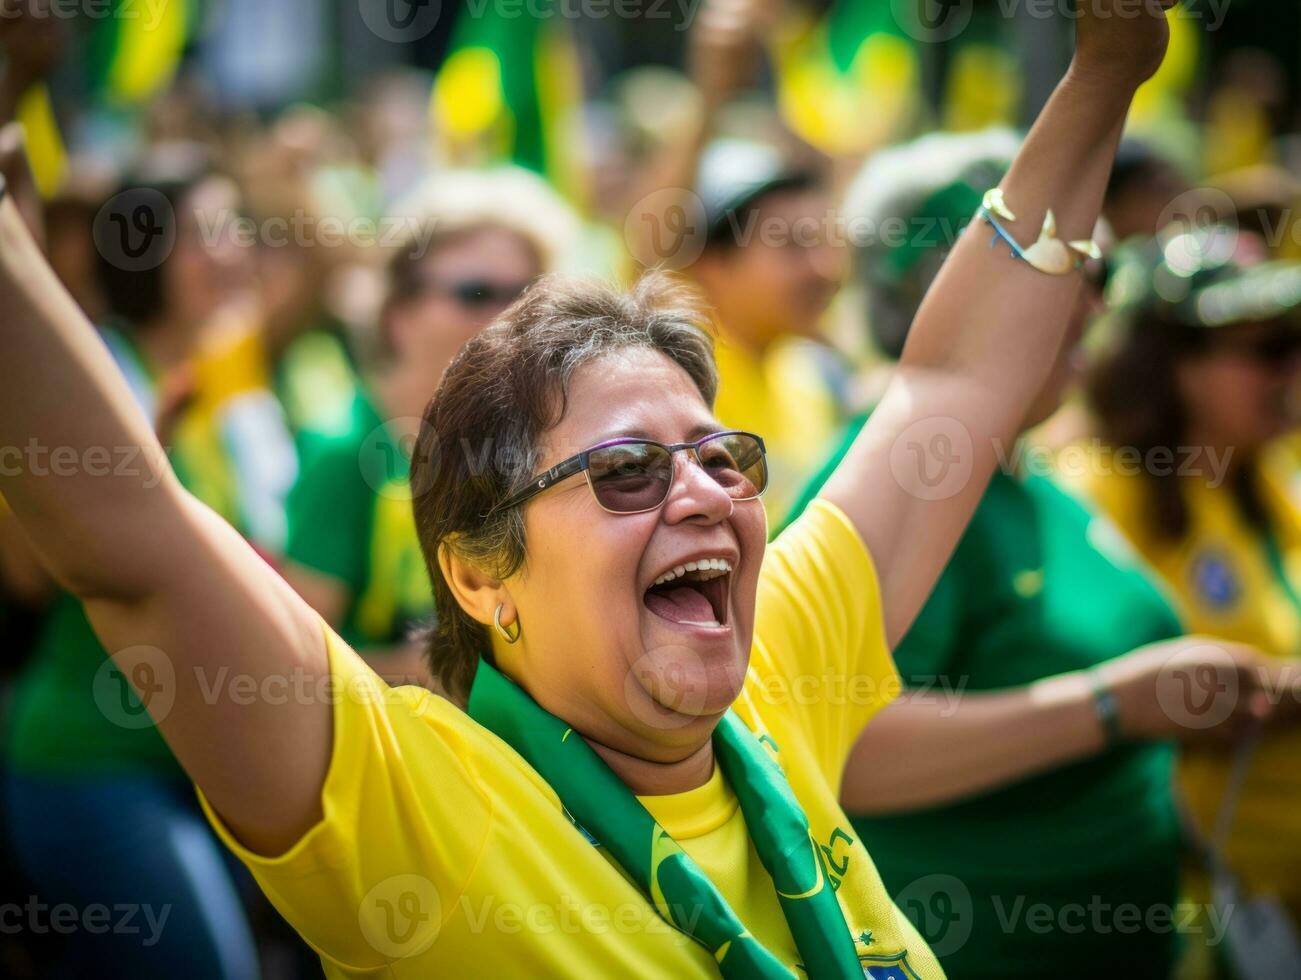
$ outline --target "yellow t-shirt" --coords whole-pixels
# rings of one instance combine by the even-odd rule
[[[1155,569],[1170,589],[1187,631],[1251,645],[1272,656],[1294,658],[1301,652],[1301,614],[1274,572],[1261,536],[1246,518],[1228,484],[1213,485],[1210,476],[1187,476],[1180,480],[1191,523],[1183,538],[1171,542],[1156,534],[1146,480],[1133,472],[1135,463],[1105,451],[1086,451],[1079,457],[1089,465],[1070,468],[1075,481],[1097,503]],[[1301,730],[1273,732],[1256,750],[1237,808],[1227,849],[1228,860],[1250,889],[1272,891],[1301,908],[1301,748]],[[1281,444],[1256,462],[1256,488],[1275,536],[1292,589],[1301,594],[1301,489],[1296,461]],[[1181,757],[1179,780],[1192,815],[1204,835],[1212,827],[1224,793],[1232,757],[1229,753],[1186,750]]]
[[[320,954],[329,977],[718,977],[715,961],[704,949],[665,923],[625,875],[567,819],[553,790],[514,750],[443,698],[413,687],[390,689],[342,642],[327,632],[335,692],[333,756],[323,790],[323,820],[282,856],[266,858],[242,849],[204,802],[215,829],[250,869],[274,904]],[[848,519],[834,505],[818,500],[769,550],[761,573],[751,663],[735,711],[774,752],[808,818],[868,976],[937,978],[944,975],[923,940],[887,895],[875,867],[837,801],[843,764],[863,724],[898,691],[898,678],[885,643],[876,577],[870,558]],[[794,969],[796,952],[769,878],[756,857],[736,799],[718,769],[706,786],[675,796],[646,798],[642,801],[712,879],[753,934]]]
[[[716,344],[715,354],[719,375],[719,388],[714,412],[726,427],[753,431],[764,438],[768,452],[769,486],[763,498],[770,525],[775,526],[786,519],[798,494],[832,451],[844,418],[824,376],[825,367],[818,363],[815,343],[805,340],[779,341],[760,357],[721,338]]]

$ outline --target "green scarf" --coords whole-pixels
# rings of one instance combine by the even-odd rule
[[[486,662],[480,662],[467,709],[471,717],[510,744],[555,790],[571,819],[615,858],[665,920],[711,951],[724,978],[790,978],[791,972],[749,933],[717,888],[580,736]],[[838,902],[824,872],[808,823],[782,772],[739,718],[730,709],[716,728],[713,738],[716,762],[736,794],[758,856],[774,882],[784,914],[809,978],[861,978],[864,974]]]

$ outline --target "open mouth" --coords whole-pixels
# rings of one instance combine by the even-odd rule
[[[660,575],[644,594],[643,601],[649,610],[664,619],[680,625],[704,628],[719,628],[727,626],[728,595],[732,562],[725,558],[705,558],[678,565]]]

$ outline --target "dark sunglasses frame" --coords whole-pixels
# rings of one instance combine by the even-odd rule
[[[479,307],[496,305],[505,306],[515,301],[531,283],[527,282],[506,285],[478,279],[441,280],[427,276],[416,282],[416,294],[433,293],[450,298],[465,307]]]
[[[645,513],[656,510],[669,498],[677,468],[671,468],[663,497],[653,506],[632,511],[612,510],[603,504],[590,476],[591,454],[597,451],[623,445],[648,445],[664,449],[670,458],[679,451],[690,450],[700,465],[699,449],[707,443],[728,435],[738,435],[754,439],[759,449],[764,470],[764,485],[756,495],[733,498],[738,501],[756,500],[767,489],[768,475],[765,442],[758,434],[742,430],[723,430],[705,436],[698,440],[684,443],[666,444],[648,439],[629,437],[616,438],[591,447],[559,463],[533,479],[530,486],[512,495],[493,509],[501,511],[519,506],[570,476],[583,473],[589,488],[600,507],[610,513],[624,515]]]

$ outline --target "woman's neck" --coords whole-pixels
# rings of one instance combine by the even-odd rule
[[[686,792],[704,785],[713,775],[714,760],[712,740],[707,739],[686,758],[672,762],[655,762],[627,754],[590,740],[587,743],[634,795],[645,796],[671,795]]]

